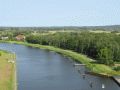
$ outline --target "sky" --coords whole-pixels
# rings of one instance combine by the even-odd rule
[[[119,25],[120,23],[120,0],[0,0],[0,26],[41,26],[91,26],[108,25]]]

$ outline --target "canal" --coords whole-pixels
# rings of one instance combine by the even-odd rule
[[[51,51],[34,48],[21,45],[13,44],[1,43],[0,45],[0,49],[6,50],[8,51],[15,52],[16,56],[17,72],[17,78],[18,90],[120,90],[120,88],[114,81],[109,78],[104,78],[90,75],[86,74],[84,78],[84,75],[83,77],[85,68],[84,66],[75,67],[72,65],[76,62],[74,62],[69,58],[65,57],[61,55]]]

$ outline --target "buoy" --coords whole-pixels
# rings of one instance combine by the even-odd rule
[[[92,89],[93,85],[93,82],[91,80],[90,82],[90,86]]]
[[[102,88],[105,88],[105,86],[106,85],[102,84]]]
[[[83,78],[84,80],[85,78],[85,74],[82,74]]]

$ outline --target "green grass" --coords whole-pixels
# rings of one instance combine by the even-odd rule
[[[15,65],[12,63],[8,63],[8,60],[12,59],[11,56],[12,55],[14,54],[11,54],[5,51],[1,51],[0,49],[1,56],[0,57],[0,90],[15,90]]]
[[[36,47],[37,48],[51,50],[64,55],[70,57],[74,60],[87,65],[85,66],[92,72],[99,74],[110,76],[116,75],[120,75],[120,72],[118,71],[113,70],[111,67],[103,64],[97,64],[92,62],[96,61],[91,59],[85,55],[83,55],[79,53],[69,50],[66,50],[58,48],[52,46],[48,46],[36,44],[32,44],[24,42],[11,41],[7,41],[10,43],[14,43],[28,46],[32,47]]]

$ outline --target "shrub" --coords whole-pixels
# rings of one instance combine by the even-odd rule
[[[120,66],[118,66],[116,67],[112,68],[116,71],[120,71]]]

